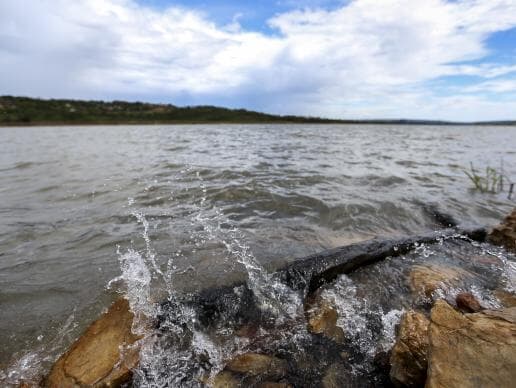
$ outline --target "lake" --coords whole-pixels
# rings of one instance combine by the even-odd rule
[[[503,164],[506,175],[516,181],[516,127],[460,126],[314,125],[230,125],[122,126],[0,128],[0,350],[0,371],[42,370],[120,293],[143,291],[127,289],[128,255],[143,257],[166,277],[151,279],[145,286],[154,300],[162,299],[169,290],[188,292],[247,278],[242,256],[253,258],[270,272],[290,261],[325,249],[380,236],[399,236],[426,232],[438,228],[422,207],[430,202],[465,224],[496,225],[516,204],[507,198],[507,193],[487,194],[476,192],[464,172],[472,161],[479,170]],[[0,372],[0,383],[6,372]]]

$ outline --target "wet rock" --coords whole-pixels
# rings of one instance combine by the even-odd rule
[[[278,379],[284,377],[287,372],[287,361],[273,356],[255,353],[245,353],[234,358],[226,365],[226,369],[230,371],[250,376],[260,376],[266,379]]]
[[[66,353],[61,356],[52,368],[43,385],[47,387],[63,388],[81,386],[116,387],[128,381],[132,375],[131,369],[137,365],[139,360],[138,347],[134,344],[139,338],[131,332],[133,316],[129,309],[128,300],[120,299],[111,306],[107,312],[89,326],[83,334]]]
[[[488,240],[492,243],[497,245],[501,245],[505,247],[509,250],[516,252],[516,209],[514,209],[511,214],[508,215],[501,224],[495,227],[488,236]]]
[[[500,302],[504,307],[516,307],[516,294],[503,290],[497,290],[493,292],[495,296]]]
[[[357,376],[353,373],[351,367],[343,363],[335,363],[328,367],[321,382],[322,388],[361,388],[365,386],[370,386],[370,384]]]
[[[456,297],[456,303],[458,308],[462,311],[468,313],[473,313],[481,311],[483,308],[474,296],[470,293],[463,292],[465,293],[459,293]]]
[[[237,388],[241,387],[240,380],[230,372],[228,371],[223,371],[219,373],[218,373],[216,377],[214,379],[212,384],[213,388]]]
[[[472,255],[467,258],[470,260],[476,263],[488,266],[499,266],[503,263],[502,262],[498,257],[486,254],[480,255]]]
[[[415,265],[412,269],[409,275],[410,285],[411,290],[414,294],[424,296],[431,298],[434,292],[439,288],[456,286],[465,278],[471,276],[471,274],[465,270],[457,267],[433,265]]]
[[[413,311],[407,311],[401,320],[395,345],[392,350],[390,360],[391,364],[390,377],[394,385],[400,387],[414,387],[423,386],[426,378],[427,364],[428,338],[428,332],[429,320],[421,313]]]
[[[344,333],[341,327],[337,326],[338,314],[334,306],[332,306],[330,302],[323,299],[318,292],[305,304],[306,317],[309,331],[315,334],[321,334],[339,343],[343,341],[344,337]]]
[[[390,351],[381,351],[374,355],[373,364],[374,366],[377,371],[387,376],[390,374],[391,365],[390,361],[391,353]]]
[[[259,383],[258,388],[292,388],[292,384],[291,386],[288,382],[264,382],[260,384]]]
[[[259,327],[257,325],[247,324],[249,325],[244,325],[236,330],[235,333],[238,337],[244,337],[252,339],[253,338],[258,334]]]
[[[442,387],[512,387],[516,379],[516,324],[516,308],[493,311],[486,310],[482,312],[473,314],[461,314],[444,301],[440,300],[436,302],[431,312],[431,318],[429,340],[427,388]]]

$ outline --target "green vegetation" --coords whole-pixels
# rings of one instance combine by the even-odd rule
[[[491,166],[486,167],[484,174],[482,176],[480,171],[474,168],[473,163],[470,163],[470,171],[465,170],[464,172],[473,184],[475,189],[483,193],[491,193],[495,194],[500,192],[504,190],[504,179],[508,182],[510,181],[504,173],[503,168],[503,163],[500,170],[490,167]]]
[[[45,100],[22,97],[2,96],[0,100],[0,125],[77,124],[144,124],[185,123],[331,123],[339,121],[316,118],[289,116],[279,116],[239,109],[235,110],[210,106],[178,107],[171,105],[116,101],[111,102],[95,101],[63,100]]]
[[[231,109],[209,106],[178,107],[170,104],[154,104],[139,102],[111,101],[113,102],[58,99],[47,100],[24,97],[0,96],[0,126],[27,125],[69,125],[92,124],[178,124],[201,123],[318,123],[329,124],[333,123],[348,124],[425,125],[461,125],[457,123],[443,121],[411,120],[400,119],[396,120],[385,119],[365,120],[337,120],[312,117],[288,116],[280,116],[240,109]],[[501,122],[467,123],[471,125],[516,125],[516,121],[499,121]]]

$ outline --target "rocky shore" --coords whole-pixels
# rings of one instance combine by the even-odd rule
[[[385,386],[408,387],[513,387],[516,380],[516,296],[511,290],[497,289],[492,291],[500,303],[499,307],[486,306],[471,292],[459,292],[453,300],[440,297],[439,292],[444,287],[458,287],[475,274],[465,268],[424,263],[413,265],[404,281],[416,301],[422,301],[403,313],[397,327],[394,345],[373,355],[372,368],[360,377],[352,373],[350,365],[361,357],[339,321],[342,317],[337,306],[323,296],[338,276],[386,258],[402,254],[422,242],[430,243],[436,239],[434,235],[396,241],[376,241],[341,248],[299,261],[278,272],[276,276],[294,289],[303,290],[305,326],[309,335],[304,343],[296,343],[297,356],[277,349],[259,331],[267,328],[268,320],[257,307],[252,293],[244,284],[202,292],[193,299],[182,301],[191,305],[204,329],[226,321],[235,335],[245,338],[258,350],[240,353],[227,360],[223,369],[217,375],[195,382],[216,387],[290,387],[307,386],[338,387]],[[107,312],[89,326],[83,335],[57,361],[41,384],[45,387],[114,387],[130,383],[132,371],[137,365],[141,338],[131,332],[133,315],[126,300],[121,298],[113,304]],[[516,210],[488,235],[488,241],[516,252]],[[476,228],[472,231],[450,232],[450,239],[455,235],[468,235],[471,240],[483,241],[487,235]],[[470,257],[485,266],[497,266],[496,258],[488,256]],[[236,298],[235,287],[243,287]],[[278,333],[283,328],[273,327]],[[155,322],[160,331],[160,322]]]

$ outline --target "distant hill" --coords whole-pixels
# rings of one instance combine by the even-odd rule
[[[0,126],[25,125],[69,125],[92,124],[177,124],[200,123],[329,123],[366,124],[459,124],[440,121],[412,120],[337,120],[312,117],[288,116],[274,115],[241,109],[231,109],[209,106],[178,107],[170,104],[154,104],[139,102],[111,101],[113,102],[54,99],[47,100],[24,97],[0,96]],[[516,125],[516,122],[489,122],[490,125]]]
[[[0,100],[0,125],[74,124],[140,124],[191,123],[274,123],[278,122],[293,123],[334,123],[336,120],[290,116],[279,116],[240,109],[229,109],[210,106],[179,107],[172,105],[117,101],[108,102],[55,99],[45,100],[22,97],[2,96]]]

